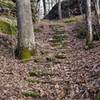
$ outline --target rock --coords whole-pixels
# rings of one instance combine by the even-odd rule
[[[65,0],[67,1],[62,1],[62,5],[61,3],[62,9],[62,16],[63,18],[67,18],[71,16],[81,15],[81,12],[80,7],[82,7],[82,14],[86,13],[86,0]],[[44,18],[45,19],[54,20],[55,19],[59,19],[58,8],[58,2],[51,10]],[[92,3],[92,8],[94,8],[93,5]]]

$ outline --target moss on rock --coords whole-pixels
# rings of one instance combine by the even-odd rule
[[[27,97],[31,97],[35,98],[40,97],[40,94],[38,92],[32,91],[28,91],[30,92],[23,92],[22,94]]]
[[[49,72],[45,70],[34,70],[30,72],[29,71],[29,75],[32,77],[33,76],[39,77],[44,76],[48,76],[49,75],[50,76],[55,75],[51,72]]]
[[[15,9],[16,5],[15,7],[15,3],[11,2],[13,1],[7,0],[2,0],[1,2],[0,0],[0,5],[1,7],[5,7],[11,9]]]
[[[15,35],[17,31],[17,27],[12,25],[8,22],[1,20],[0,21],[0,32],[5,33],[11,35]]]
[[[69,24],[70,23],[74,23],[78,22],[78,18],[76,17],[72,17],[68,18],[63,22]]]

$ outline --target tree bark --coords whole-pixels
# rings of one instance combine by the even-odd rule
[[[100,26],[100,8],[99,3],[100,5],[99,0],[96,0],[96,9],[98,18],[98,22]]]
[[[18,43],[17,48],[20,53],[19,53],[20,55],[24,55],[22,54],[21,53],[24,53],[20,50],[24,50],[28,52],[29,55],[29,52],[33,50],[34,48],[35,50],[35,38],[33,30],[32,15],[31,11],[31,7],[30,0],[16,0],[17,14],[18,29]]]
[[[59,3],[58,8],[59,19],[62,19],[62,13],[61,4],[61,0],[59,0],[58,5]]]
[[[92,46],[93,40],[92,25],[92,19],[91,6],[91,0],[87,0],[87,21],[88,31],[87,36],[86,45],[90,48]]]

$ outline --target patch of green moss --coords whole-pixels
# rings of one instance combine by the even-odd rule
[[[33,71],[29,72],[29,75],[32,76],[38,76],[36,77],[44,76],[51,75],[53,74],[46,71],[40,71],[42,70],[38,71],[34,70],[36,71]]]
[[[54,35],[53,38],[54,39],[59,42],[63,41],[68,37],[65,35]]]
[[[42,30],[38,28],[34,28],[34,32],[37,33],[42,32]]]
[[[26,48],[22,49],[16,48],[15,53],[16,58],[20,59],[25,62],[30,60],[32,58],[32,54],[30,50]]]
[[[60,34],[60,31],[59,33],[54,35],[51,41],[50,39],[51,44],[52,42],[52,46],[58,46],[62,47],[65,43],[66,38],[67,40],[67,35],[63,34]]]
[[[78,22],[78,19],[75,17],[69,17],[71,18],[67,18],[64,22],[65,23],[73,23]]]
[[[100,100],[100,89],[99,89],[96,94],[96,100]]]
[[[25,48],[23,49],[22,49],[20,53],[21,53],[20,56],[21,56],[21,60],[26,61],[30,60],[32,57],[32,53],[29,49]]]
[[[36,56],[37,54],[37,53],[36,49],[30,50],[27,48],[21,48],[21,49],[17,47],[15,51],[15,54],[16,58],[20,59],[24,62],[26,62],[32,59],[32,56]]]
[[[30,91],[28,92],[23,92],[22,94],[27,97],[31,97],[35,98],[40,97],[40,93],[34,91]]]
[[[53,28],[56,27],[54,28],[59,28],[64,27],[62,25],[58,24],[52,24],[54,25],[49,25],[49,27]]]
[[[17,31],[17,27],[12,25],[9,23],[5,21],[1,20],[0,21],[0,32],[5,33],[11,35],[15,35]]]
[[[54,31],[63,31],[64,30],[64,26],[58,24],[56,25],[50,25],[49,27]]]
[[[33,83],[37,83],[37,84],[41,82],[38,80],[27,79],[27,81]]]
[[[94,47],[93,43],[88,43],[90,42],[86,43],[85,50],[88,50],[94,48]]]
[[[66,35],[67,33],[63,30],[57,30],[56,29],[55,34],[60,35]]]
[[[29,60],[31,60],[32,57],[33,56],[35,55],[35,51],[34,50],[33,51],[28,49],[28,48],[24,48],[19,51],[19,57],[21,60],[25,62],[29,61]],[[33,55],[34,54],[34,55]]]

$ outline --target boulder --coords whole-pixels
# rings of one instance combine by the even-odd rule
[[[86,0],[64,0],[66,1],[62,1],[61,6],[62,12],[62,16],[63,18],[67,18],[71,16],[81,15],[82,14],[86,13]],[[58,3],[56,4],[55,5],[51,10],[44,18],[45,19],[53,20],[58,19],[59,19],[58,8]],[[93,5],[92,3],[92,7],[93,9]]]

